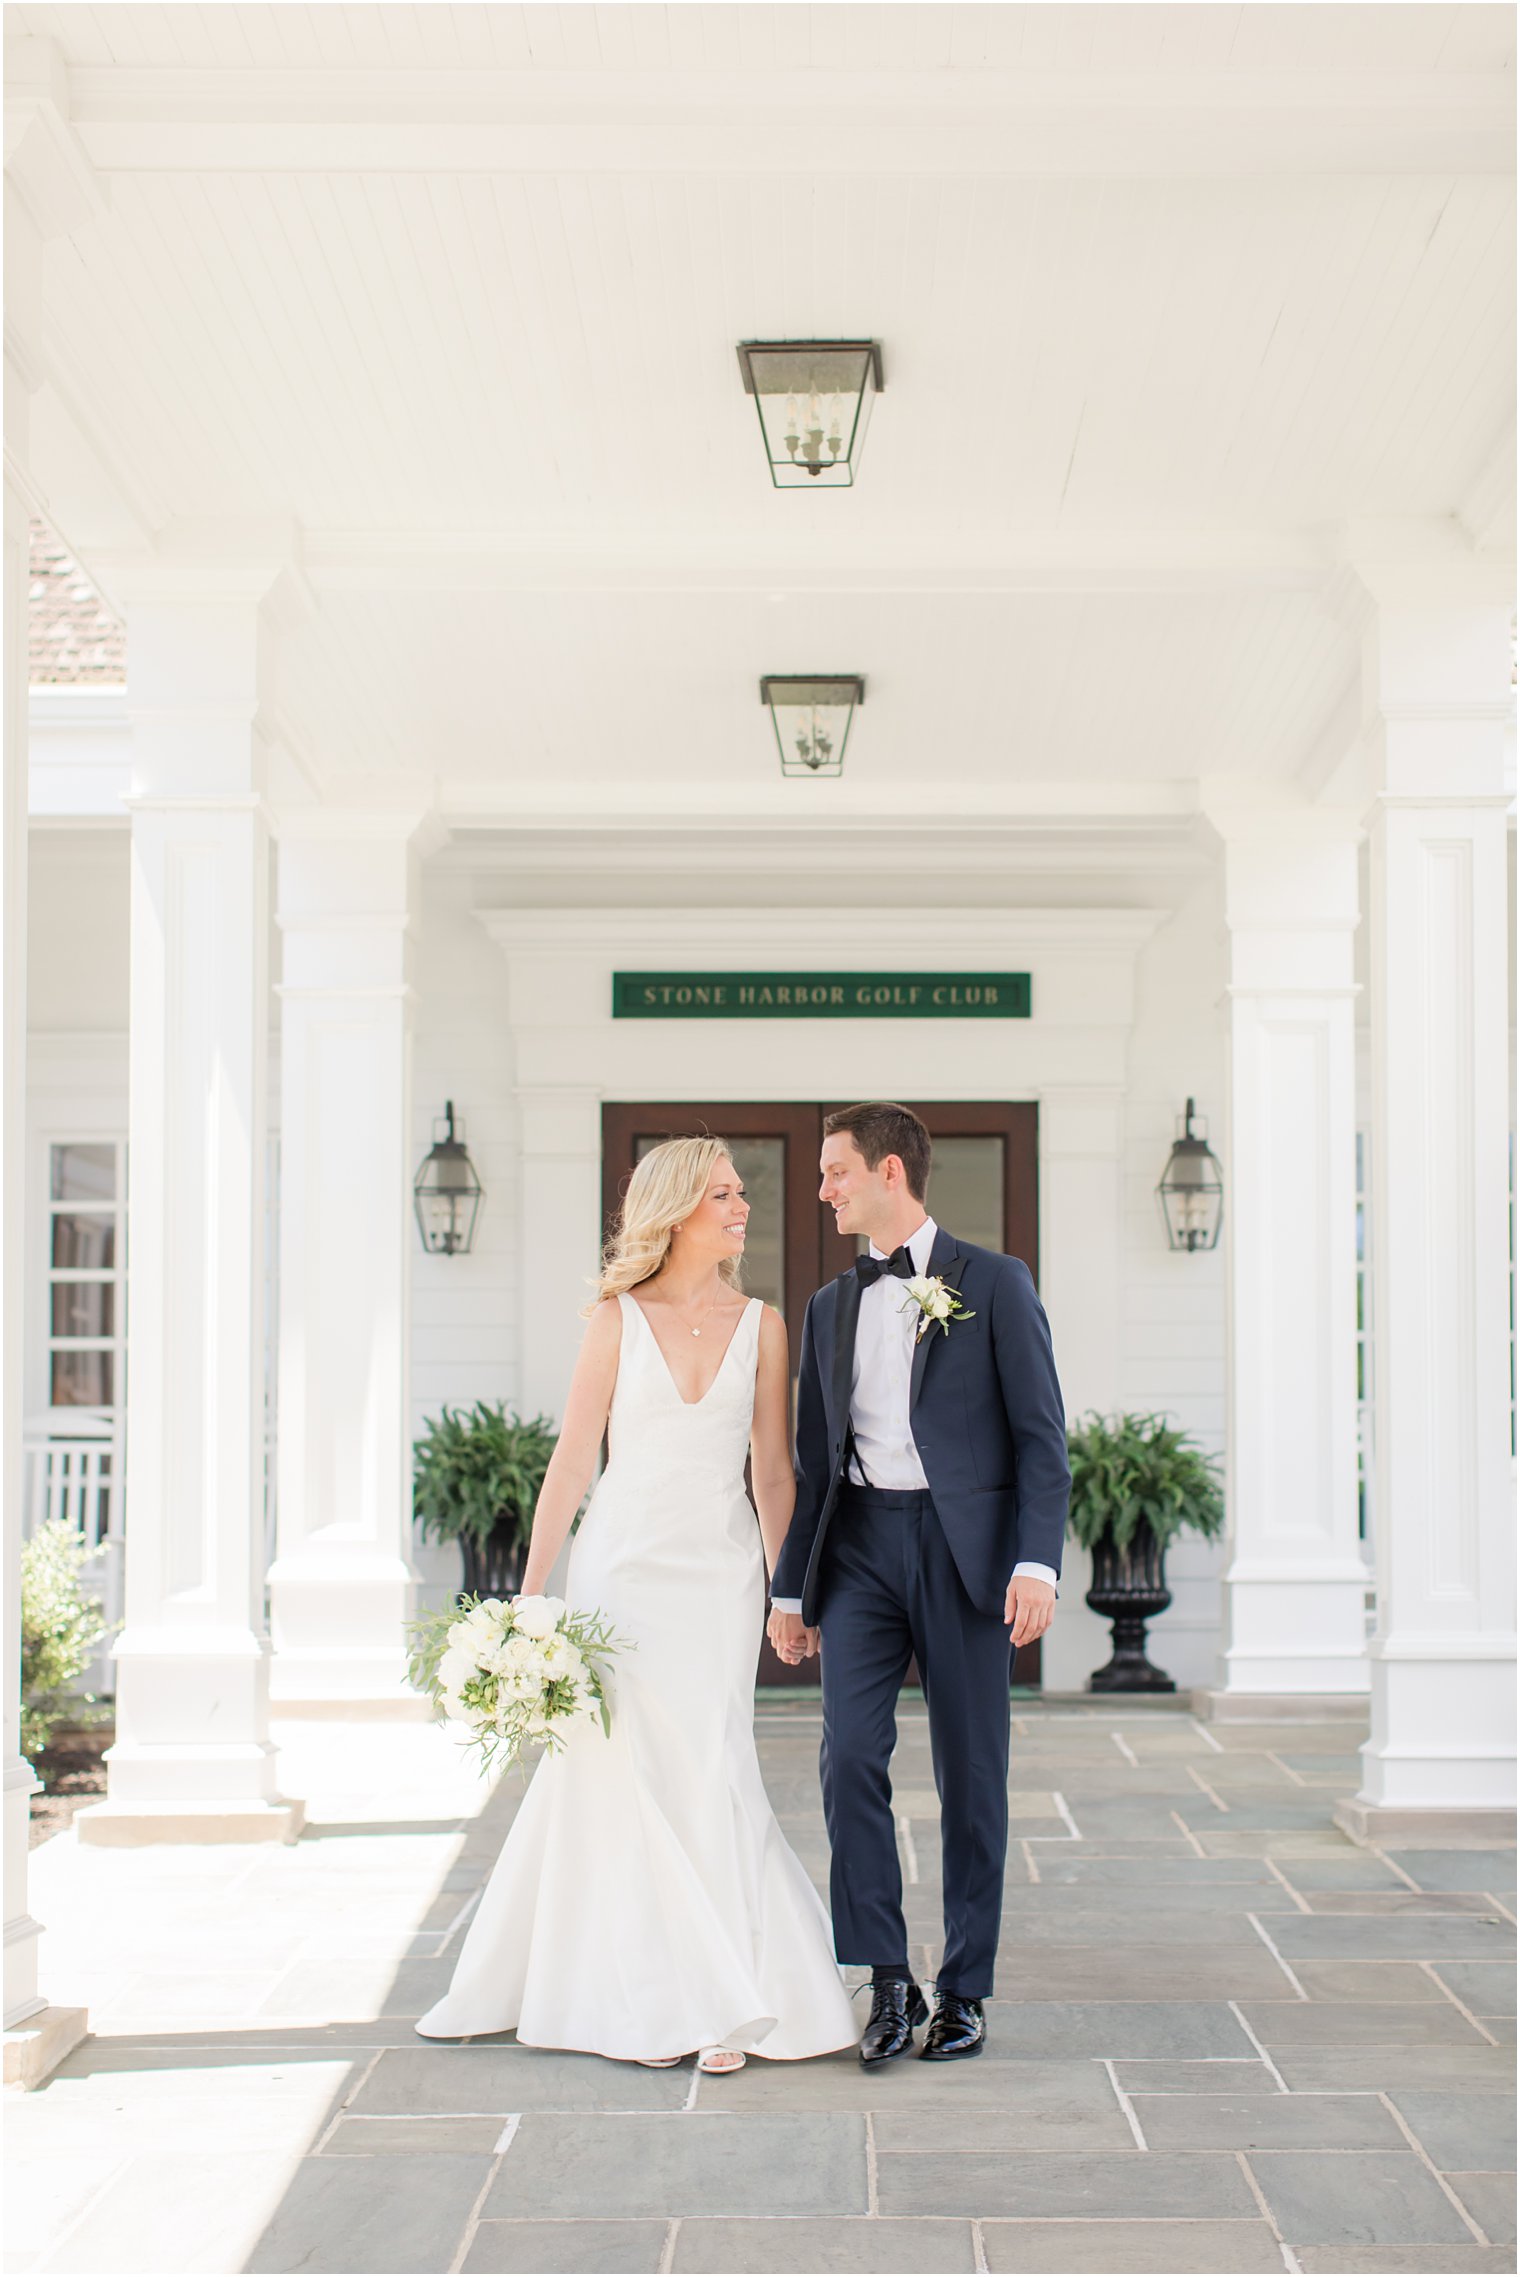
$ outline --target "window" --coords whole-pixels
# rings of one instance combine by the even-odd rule
[[[123,1400],[125,1344],[124,1144],[113,1140],[55,1143],[49,1149],[49,1193],[47,1239],[47,1336],[49,1403],[52,1409],[113,1411]]]

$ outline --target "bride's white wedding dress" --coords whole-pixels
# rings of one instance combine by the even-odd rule
[[[777,1825],[762,1782],[753,1735],[754,1675],[764,1616],[764,1565],[757,1520],[744,1489],[762,1306],[752,1299],[737,1325],[714,1382],[699,1403],[683,1402],[643,1309],[623,1294],[620,1363],[609,1419],[610,1459],[574,1539],[565,1593],[575,1608],[602,1611],[627,1645],[610,1664],[611,1737],[585,1726],[538,1766],[468,1930],[449,1991],[416,2028],[441,2039],[516,2029],[520,2043],[631,2058],[675,2057],[708,2045],[796,2060],[853,2045],[859,2032],[834,1958],[828,1913]]]

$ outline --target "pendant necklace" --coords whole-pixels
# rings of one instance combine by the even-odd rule
[[[717,1301],[716,1296],[710,1303],[703,1315],[701,1325],[690,1329],[690,1333],[695,1339],[700,1336]]]

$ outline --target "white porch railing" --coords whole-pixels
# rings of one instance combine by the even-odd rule
[[[81,1689],[99,1694],[115,1692],[111,1644],[124,1606],[124,1463],[121,1419],[107,1411],[71,1411],[64,1426],[55,1415],[30,1421],[24,1435],[23,1531],[28,1538],[47,1521],[62,1520],[83,1534],[91,1554],[82,1572],[83,1585],[101,1601],[111,1633],[81,1677]]]

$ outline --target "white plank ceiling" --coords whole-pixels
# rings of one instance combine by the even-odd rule
[[[737,786],[774,776],[755,687],[762,670],[860,669],[871,689],[850,755],[852,802],[946,768],[967,792],[1027,782],[1157,783],[1228,771],[1292,779],[1319,751],[1353,684],[1355,641],[1327,604],[1347,524],[1459,518],[1504,452],[1514,405],[1514,187],[1489,162],[1168,172],[1162,143],[1142,170],[927,167],[883,141],[871,166],[752,164],[743,136],[722,166],[584,162],[587,103],[616,118],[653,85],[691,116],[706,75],[763,130],[768,90],[809,75],[830,94],[810,112],[823,153],[862,73],[910,108],[920,92],[942,128],[1050,83],[1080,113],[1085,84],[1195,108],[1211,86],[1259,105],[1324,90],[1347,114],[1388,101],[1509,105],[1514,12],[1494,6],[1207,4],[1179,6],[17,6],[6,32],[55,42],[68,66],[75,129],[110,190],[108,210],[48,250],[44,307],[60,494],[79,501],[65,536],[90,559],[88,485],[61,464],[84,435],[150,542],[179,526],[292,525],[315,600],[280,636],[279,709],[310,773],[325,782],[393,769],[434,778],[455,805],[509,808],[515,784]],[[887,372],[855,491],[814,497],[771,491],[732,348],[741,337],[877,336]],[[535,124],[529,155],[482,167],[386,128],[390,105],[440,130],[491,111],[499,73],[502,115]],[[154,118],[212,139],[151,143]]]
[[[1189,0],[1187,4],[991,4],[729,5],[135,5],[88,6],[67,4],[8,8],[22,30],[58,39],[71,64],[144,68],[332,67],[635,71],[728,68],[917,71],[983,66],[1052,71],[1147,72],[1210,69],[1293,72],[1327,69],[1461,73],[1510,67],[1513,57],[1513,12],[1499,5],[1341,4],[1308,0],[1286,5]]]

